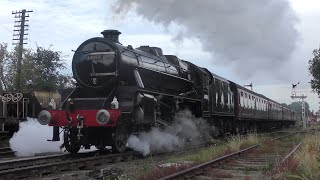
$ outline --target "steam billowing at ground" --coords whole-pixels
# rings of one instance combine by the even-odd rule
[[[129,147],[145,155],[146,155],[152,152],[163,152],[179,150],[184,147],[186,143],[191,144],[197,144],[209,139],[211,134],[218,134],[214,128],[210,128],[208,124],[203,119],[194,117],[190,111],[181,111],[176,114],[172,124],[164,129],[161,129],[157,127],[152,128],[152,130],[148,132],[141,132],[138,136],[132,135],[129,137],[128,142]],[[12,150],[16,152],[16,156],[33,156],[39,153],[60,153],[64,150],[59,149],[63,139],[60,135],[61,141],[57,142],[46,141],[52,138],[52,127],[41,125],[36,119],[28,118],[28,120],[19,124],[19,131],[15,133],[9,142]],[[92,146],[91,150],[87,150],[81,149],[80,152],[98,150]]]
[[[63,143],[63,133],[60,134],[60,141],[53,142],[46,140],[51,140],[53,135],[53,128],[50,126],[40,124],[37,119],[31,118],[27,118],[27,121],[23,122],[20,122],[18,132],[14,133],[13,137],[10,139],[9,143],[11,148],[15,153],[16,156],[34,156],[38,154],[45,153],[61,153],[65,151],[65,148],[61,149],[59,148]],[[97,150],[94,146],[89,149],[80,149],[79,153],[93,151]]]
[[[195,1],[191,0],[165,0],[161,1],[145,0],[117,0],[113,7],[115,14],[127,13],[131,9],[135,10],[138,14],[150,21],[160,24],[166,27],[172,24],[180,26],[181,30],[177,36],[179,38],[197,38],[203,46],[204,50],[210,53],[215,57],[213,62],[226,64],[231,62],[238,74],[245,78],[247,78],[256,73],[280,73],[281,66],[290,59],[290,55],[294,51],[298,37],[298,33],[295,27],[297,20],[296,16],[289,3],[288,0],[202,0]],[[270,72],[270,67],[275,68],[274,72]]]
[[[19,124],[19,131],[15,133],[14,133],[13,137],[9,141],[11,149],[17,153],[14,153],[18,156],[33,156],[38,153],[57,152],[62,152],[59,146],[63,143],[61,142],[50,142],[46,140],[51,139],[52,139],[52,131],[53,131],[52,127],[46,126],[41,125],[37,120],[38,119],[28,118],[28,120]]]
[[[128,140],[128,146],[136,151],[140,152],[145,156],[152,152],[169,152],[178,150],[184,147],[186,143],[191,144],[196,144],[200,143],[204,140],[208,140],[213,132],[214,134],[215,129],[209,127],[209,126],[204,120],[200,118],[196,118],[192,115],[190,111],[181,111],[175,115],[173,124],[163,129],[156,127],[152,128],[150,132],[142,132],[137,136],[131,135]]]

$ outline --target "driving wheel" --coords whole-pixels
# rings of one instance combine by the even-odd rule
[[[117,153],[121,153],[125,151],[127,143],[128,137],[128,133],[127,128],[119,126],[122,128],[117,128],[114,134],[112,146],[112,151]]]
[[[64,130],[64,145],[67,151],[71,153],[76,153],[80,150],[81,146],[78,142],[77,140],[77,136],[73,133],[72,132],[69,127]]]

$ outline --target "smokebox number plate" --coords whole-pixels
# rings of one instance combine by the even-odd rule
[[[90,61],[97,60],[103,60],[103,54],[98,54],[96,55],[89,55],[87,56],[87,60],[92,60]]]

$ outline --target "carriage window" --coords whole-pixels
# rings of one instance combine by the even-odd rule
[[[267,105],[268,105],[267,101],[264,101],[266,104],[266,111],[268,111],[268,106]]]
[[[257,98],[255,98],[254,101],[254,108],[257,109],[258,109],[257,104]]]
[[[233,107],[234,100],[233,99],[233,94],[231,92],[231,106]]]
[[[225,103],[225,99],[223,91],[221,94],[221,98],[220,103],[223,107]]]
[[[254,101],[254,97],[252,95],[251,99],[252,97],[251,101],[252,105],[252,109],[254,109],[255,106],[253,105],[255,104]]]
[[[215,103],[216,107],[218,103],[218,92],[216,92],[216,105]]]

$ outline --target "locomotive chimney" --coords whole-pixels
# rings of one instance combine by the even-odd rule
[[[117,43],[121,43],[119,41],[119,35],[122,33],[117,30],[105,30],[102,32],[101,33],[104,37],[105,38],[113,41]]]

